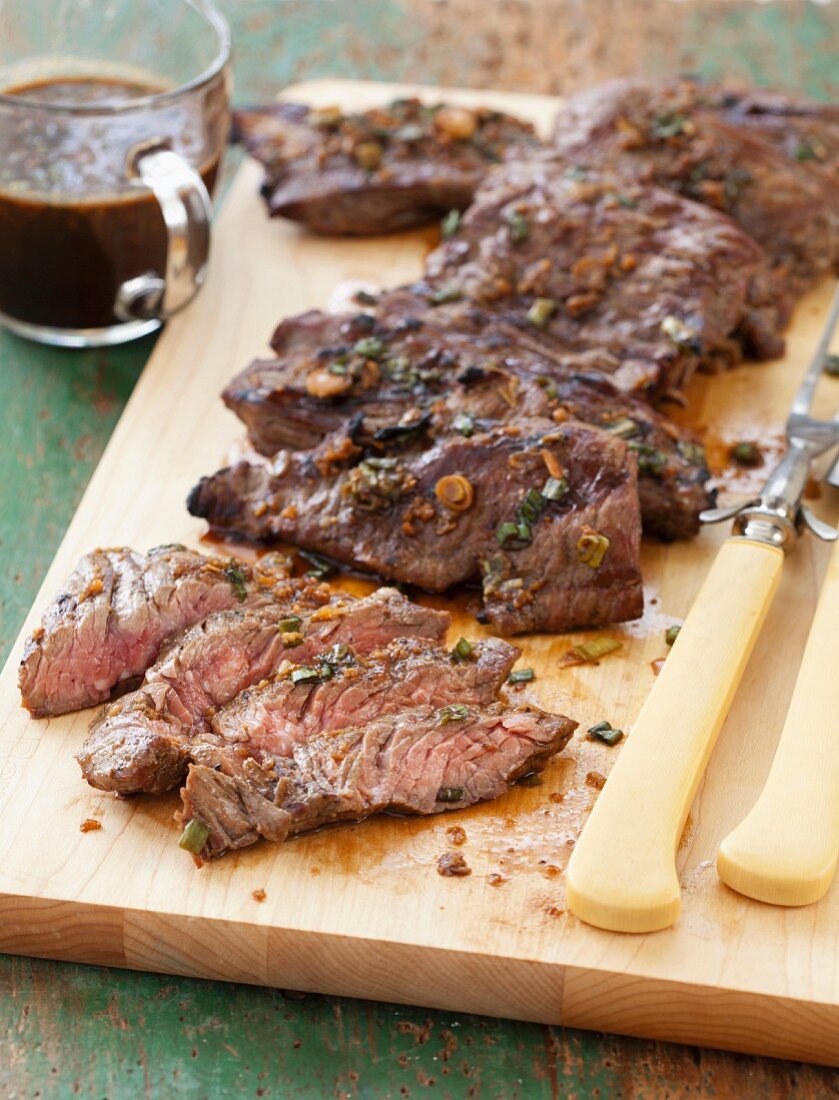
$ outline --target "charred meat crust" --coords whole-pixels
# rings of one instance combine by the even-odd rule
[[[712,505],[703,450],[691,433],[672,424],[640,398],[622,391],[611,379],[592,370],[572,369],[541,353],[515,347],[492,333],[469,335],[435,326],[433,316],[418,318],[407,309],[402,317],[394,310],[386,322],[366,314],[327,314],[314,310],[281,322],[271,342],[279,358],[255,361],[228,384],[222,399],[243,420],[255,449],[270,457],[282,449],[314,449],[327,435],[344,429],[361,446],[411,439],[426,441],[453,433],[467,433],[533,416],[552,417],[559,422],[570,417],[621,434],[640,458],[639,483],[644,531],[666,540],[695,535],[700,511]]]
[[[640,520],[636,460],[625,442],[610,433],[571,421],[561,424],[533,418],[466,437],[447,436],[425,449],[382,458],[366,457],[343,436],[331,437],[315,452],[283,453],[264,465],[241,462],[199,482],[187,500],[190,513],[207,519],[213,528],[254,540],[285,539],[358,568],[439,592],[482,573],[489,621],[505,633],[537,629],[556,631],[636,617],[643,611],[639,564]],[[599,536],[605,552],[597,564],[584,561],[588,537]],[[552,476],[557,483],[546,498],[540,492]]]
[[[467,207],[484,173],[514,146],[536,147],[539,143],[530,124],[488,108],[462,108],[441,104],[427,107],[415,99],[406,99],[364,112],[344,115],[338,109],[317,110],[298,104],[283,103],[264,108],[237,111],[234,115],[234,134],[266,169],[262,192],[270,213],[299,221],[320,232],[329,234],[366,235],[410,228],[437,219],[450,210]]]
[[[776,288],[779,298],[797,292],[816,276],[835,269],[839,256],[839,203],[834,180],[810,158],[802,160],[785,154],[777,135],[774,140],[756,121],[762,117],[767,123],[771,112],[726,107],[725,94],[686,80],[651,84],[639,79],[608,82],[569,98],[556,119],[553,144],[567,161],[619,171],[622,175],[676,189],[689,198],[707,204],[729,215],[737,224],[763,246],[779,276]],[[783,118],[780,108],[771,117]],[[778,312],[784,315],[783,301]]]

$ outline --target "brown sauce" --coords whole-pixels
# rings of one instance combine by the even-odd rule
[[[101,328],[118,322],[113,305],[122,282],[148,272],[164,275],[168,238],[156,198],[148,192],[134,188],[125,177],[126,155],[136,144],[162,136],[191,163],[197,166],[207,188],[212,194],[226,133],[226,106],[219,88],[210,88],[182,100],[117,115],[102,113],[66,114],[48,110],[51,103],[66,106],[119,104],[161,91],[160,87],[128,81],[93,78],[56,80],[8,88],[4,94],[27,100],[20,111],[0,109],[0,312],[34,324],[71,328]]]

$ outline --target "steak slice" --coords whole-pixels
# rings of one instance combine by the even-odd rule
[[[265,683],[241,693],[211,719],[210,725],[217,744],[268,752],[278,756],[290,755],[295,743],[311,735],[362,724],[381,716],[419,705],[486,704],[493,702],[521,651],[497,638],[475,643],[470,654],[463,659],[445,652],[436,641],[416,637],[398,639],[364,657],[348,645],[334,647],[314,660],[311,668],[291,667]],[[190,750],[193,760],[202,760],[195,742]]]
[[[439,592],[484,572],[488,619],[504,633],[538,629],[556,631],[638,617],[643,609],[639,564],[640,520],[636,465],[625,442],[613,434],[572,421],[558,425],[549,420],[523,420],[466,437],[454,434],[435,441],[427,450],[366,457],[348,436],[332,437],[313,452],[282,452],[274,459],[256,463],[240,462],[198,482],[187,500],[190,513],[207,519],[213,528],[253,540],[284,539],[348,565]],[[592,545],[603,549],[590,556]]]
[[[496,702],[486,707],[445,707],[419,706],[356,726],[310,737],[294,746],[291,758],[261,754],[234,761],[229,754],[210,764],[192,764],[182,794],[182,822],[199,821],[210,830],[200,856],[207,860],[256,842],[261,837],[274,841],[337,821],[358,821],[378,812],[429,815],[501,796],[518,777],[543,769],[548,759],[563,748],[578,724],[560,715],[551,715],[532,707],[512,708]]]
[[[84,556],[44,615],[25,647],[19,671],[19,683],[23,705],[36,717],[61,714],[106,701],[115,687],[141,676],[157,657],[163,639],[216,611],[251,605],[270,599],[272,586],[289,575],[279,562],[265,560],[254,568],[236,559],[201,555],[182,546],[163,546],[142,554],[127,548],[99,549]]]
[[[599,369],[610,371],[623,389],[642,389],[653,396],[683,388],[696,366],[731,362],[742,354],[738,331],[747,318],[749,287],[766,266],[760,247],[727,218],[667,189],[573,167],[560,158],[545,157],[501,166],[488,175],[456,232],[426,259],[426,280],[416,290],[430,305],[465,298],[515,334],[515,340],[577,356],[597,355]]]
[[[498,335],[467,335],[433,326],[433,318],[404,317],[385,324],[364,313],[336,315],[313,311],[282,321],[271,341],[280,358],[255,361],[229,384],[222,397],[246,425],[251,441],[260,453],[273,456],[280,448],[314,449],[328,434],[345,428],[357,445],[368,446],[396,438],[439,437],[453,431],[467,435],[499,423],[513,423],[521,417],[551,416],[560,422],[570,416],[626,437],[639,459],[639,488],[644,531],[666,540],[692,536],[699,530],[699,513],[712,505],[703,450],[691,433],[672,424],[641,399],[623,391],[602,373],[571,369],[542,354],[512,346]]]
[[[706,105],[704,88],[689,81],[650,83],[640,80],[612,81],[569,98],[560,112],[555,125],[554,144],[565,159],[582,165],[604,167],[675,189],[689,197],[724,212],[763,246],[782,278],[796,290],[819,275],[834,270],[839,259],[839,211],[835,183],[827,173],[813,171],[809,163],[790,158],[755,127],[742,125],[742,118],[720,114],[719,102]]]
[[[326,645],[351,643],[363,654],[388,643],[394,638],[413,634],[440,640],[449,626],[449,615],[414,605],[393,589],[383,589],[362,600],[332,596],[326,585],[297,584],[284,601],[257,608],[216,613],[173,639],[156,664],[149,669],[141,688],[108,706],[92,724],[86,743],[77,755],[85,779],[94,787],[123,794],[160,793],[180,783],[186,772],[190,739],[206,729],[214,712],[246,688],[271,675],[292,653],[297,662],[317,655]],[[287,621],[299,617],[299,625]]]
[[[790,96],[760,88],[746,88],[727,85],[712,85],[698,84],[697,100],[703,106],[717,111],[734,126],[753,129],[799,164],[823,169],[835,176],[839,173],[839,105]]]
[[[500,112],[443,105],[425,106],[415,99],[403,99],[370,111],[344,115],[336,108],[312,109],[300,104],[284,103],[234,112],[234,134],[267,169],[262,191],[270,213],[300,221],[321,233],[366,235],[410,228],[434,220],[451,209],[463,209],[471,202],[475,189],[488,168],[502,159],[510,146],[538,147],[539,143],[530,124]]]

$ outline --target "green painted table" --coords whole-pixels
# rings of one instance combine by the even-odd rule
[[[589,1033],[332,998],[0,956],[0,1097],[25,1098],[170,1096],[199,1097],[479,1097],[483,1098],[756,1096],[813,1098],[839,1094],[839,1071]],[[306,77],[334,75],[561,92],[613,74],[691,71],[733,75],[825,98],[834,98],[839,5],[785,2],[626,0],[620,5],[600,0],[359,0],[226,0],[236,43],[236,99],[243,103],[267,98],[285,83]],[[0,338],[0,654],[4,659],[96,463],[153,346],[152,338],[113,351],[65,352],[37,347],[5,334]]]

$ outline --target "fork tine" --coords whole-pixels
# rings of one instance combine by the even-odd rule
[[[810,365],[793,400],[790,415],[808,415],[816,389],[822,373],[839,319],[839,284],[835,289],[827,319],[819,342]]]

